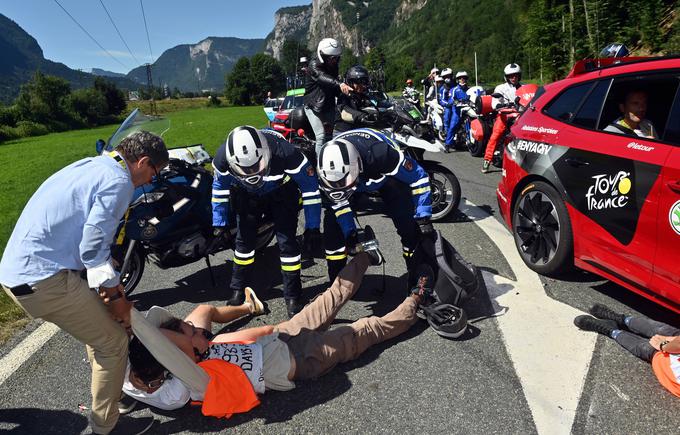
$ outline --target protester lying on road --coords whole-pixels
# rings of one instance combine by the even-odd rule
[[[175,319],[163,324],[162,331],[167,337],[211,374],[211,384],[216,376],[223,383],[224,391],[217,386],[217,401],[230,401],[226,407],[234,412],[244,412],[259,404],[255,394],[262,394],[267,389],[285,391],[293,389],[295,380],[313,379],[325,374],[338,364],[355,359],[371,346],[399,335],[408,330],[417,320],[416,311],[419,305],[432,297],[433,270],[425,265],[420,268],[418,284],[397,308],[383,317],[374,316],[360,319],[349,325],[342,325],[328,330],[342,306],[357,292],[369,264],[379,264],[382,259],[377,252],[361,252],[341,271],[331,286],[291,319],[278,325],[247,329],[226,335],[219,335],[211,339],[186,322]],[[142,345],[130,346],[130,358],[132,369],[145,384],[168,376],[167,371]],[[225,382],[224,373],[213,372],[205,363],[221,363],[215,359],[233,363],[227,365],[229,378]],[[207,415],[225,415],[205,413],[211,388],[209,384],[202,412]]]
[[[182,382],[165,371],[158,373],[154,371],[149,373],[137,372],[145,368],[144,362],[149,352],[135,336],[130,343],[129,348],[131,353],[123,387],[123,392],[132,399],[121,400],[118,407],[122,414],[133,410],[137,400],[160,409],[170,410],[179,408],[185,405],[189,399],[189,390]],[[228,333],[215,336],[211,333],[212,323],[228,323],[247,315],[257,316],[265,313],[264,306],[251,288],[247,287],[245,291],[245,302],[239,306],[222,306],[200,305],[196,308],[182,321],[171,316],[168,311],[160,307],[154,306],[147,312],[146,317],[152,324],[159,325],[165,324],[172,325],[172,329],[186,328],[187,334],[200,334],[207,340],[225,341],[237,339],[243,339],[242,333]],[[131,370],[131,365],[137,368],[137,371]],[[120,403],[125,403],[125,408],[120,407]]]
[[[575,325],[583,330],[596,332],[608,336],[634,355],[652,364],[652,368],[660,383],[673,394],[680,397],[680,329],[671,326],[642,316],[628,316],[616,312],[601,304],[595,304],[589,311],[596,318],[586,315],[577,316],[574,321]]]

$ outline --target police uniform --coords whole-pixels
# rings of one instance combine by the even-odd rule
[[[235,242],[232,277],[230,287],[234,291],[242,291],[252,280],[252,271],[255,258],[255,249],[257,229],[263,212],[268,211],[274,223],[279,249],[284,288],[284,298],[288,300],[300,298],[301,292],[301,283],[300,279],[301,261],[300,248],[296,240],[297,220],[301,191],[305,218],[305,228],[310,229],[318,229],[320,225],[321,200],[315,171],[305,156],[278,133],[272,130],[260,130],[267,142],[271,155],[268,174],[264,176],[264,183],[256,189],[230,174],[226,154],[227,142],[221,145],[213,161],[215,172],[212,195],[213,227],[225,227],[229,225],[230,203],[234,209],[238,230]]]
[[[411,269],[410,260],[419,240],[420,232],[416,219],[426,219],[431,217],[431,195],[429,178],[426,172],[416,161],[404,155],[396,144],[384,134],[368,128],[363,128],[347,131],[334,139],[343,139],[353,144],[362,159],[362,171],[357,182],[356,191],[361,192],[379,191],[387,210],[387,214],[393,221],[402,242],[403,254],[408,269]],[[345,241],[356,229],[354,214],[348,200],[330,204],[330,210],[326,209],[324,216],[324,240],[329,276],[332,281],[346,263]],[[322,149],[319,161],[324,157]]]

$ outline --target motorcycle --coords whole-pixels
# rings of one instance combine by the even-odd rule
[[[215,284],[208,256],[227,249],[232,249],[236,233],[235,218],[233,209],[229,218],[229,242],[225,242],[225,238],[213,236],[211,200],[213,177],[211,172],[203,166],[213,161],[202,144],[167,149],[170,157],[169,164],[150,183],[135,190],[134,199],[120,223],[112,247],[112,256],[115,267],[120,273],[121,282],[127,295],[132,293],[140,281],[144,271],[145,263],[149,260],[162,269],[182,266],[205,258],[213,285]],[[162,135],[169,127],[169,122],[163,118],[144,115],[137,108],[126,119],[107,142],[97,141],[97,153],[106,153],[112,151],[120,141],[135,131],[143,130]],[[268,216],[263,215],[257,234],[256,250],[264,249],[274,237],[274,224]]]
[[[404,99],[394,98],[388,102],[382,101],[361,110],[370,115],[364,126],[377,129],[397,143],[405,154],[418,162],[429,175],[432,195],[432,221],[442,220],[458,207],[461,197],[461,190],[459,181],[453,172],[437,162],[424,159],[424,152],[444,152],[445,148],[441,140],[437,139],[429,121],[423,119],[419,110],[411,103]],[[316,162],[315,145],[312,131],[304,111],[294,109],[289,116],[287,127],[288,139],[305,154],[310,161]]]
[[[444,142],[446,138],[446,132],[443,121],[444,109],[438,102],[436,98],[431,99],[425,103],[428,107],[428,114],[426,119],[435,133],[438,140]]]
[[[505,115],[507,120],[506,129],[496,146],[491,162],[495,167],[502,168],[503,154],[505,144],[505,140],[509,133],[511,127],[528,106],[538,88],[536,84],[525,84],[516,90],[516,97],[514,101],[503,102],[494,109],[492,105],[494,99],[503,99],[503,95],[495,93],[490,95],[482,95],[478,97],[475,104],[477,113],[481,115],[471,123],[471,135],[481,146],[478,148],[480,157],[484,153],[495,122],[495,118],[500,114]]]
[[[454,145],[455,149],[464,150],[468,150],[474,156],[477,151],[475,148],[476,142],[473,142],[473,138],[471,134],[471,122],[478,118],[478,115],[474,107],[474,102],[478,96],[483,95],[485,90],[480,86],[475,86],[468,89],[466,93],[469,96],[467,100],[458,102],[456,106],[459,113],[459,119],[454,138]]]

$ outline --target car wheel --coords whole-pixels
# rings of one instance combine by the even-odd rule
[[[512,226],[515,243],[522,258],[529,268],[543,275],[552,276],[564,273],[573,268],[573,240],[572,229],[566,205],[556,190],[545,182],[536,181],[526,186],[516,200],[513,212]]]

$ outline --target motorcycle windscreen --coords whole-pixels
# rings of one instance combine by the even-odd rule
[[[137,108],[128,116],[109,139],[104,151],[111,151],[124,139],[133,133],[140,131],[146,131],[161,137],[170,129],[170,121],[166,118],[158,116],[145,115]]]

